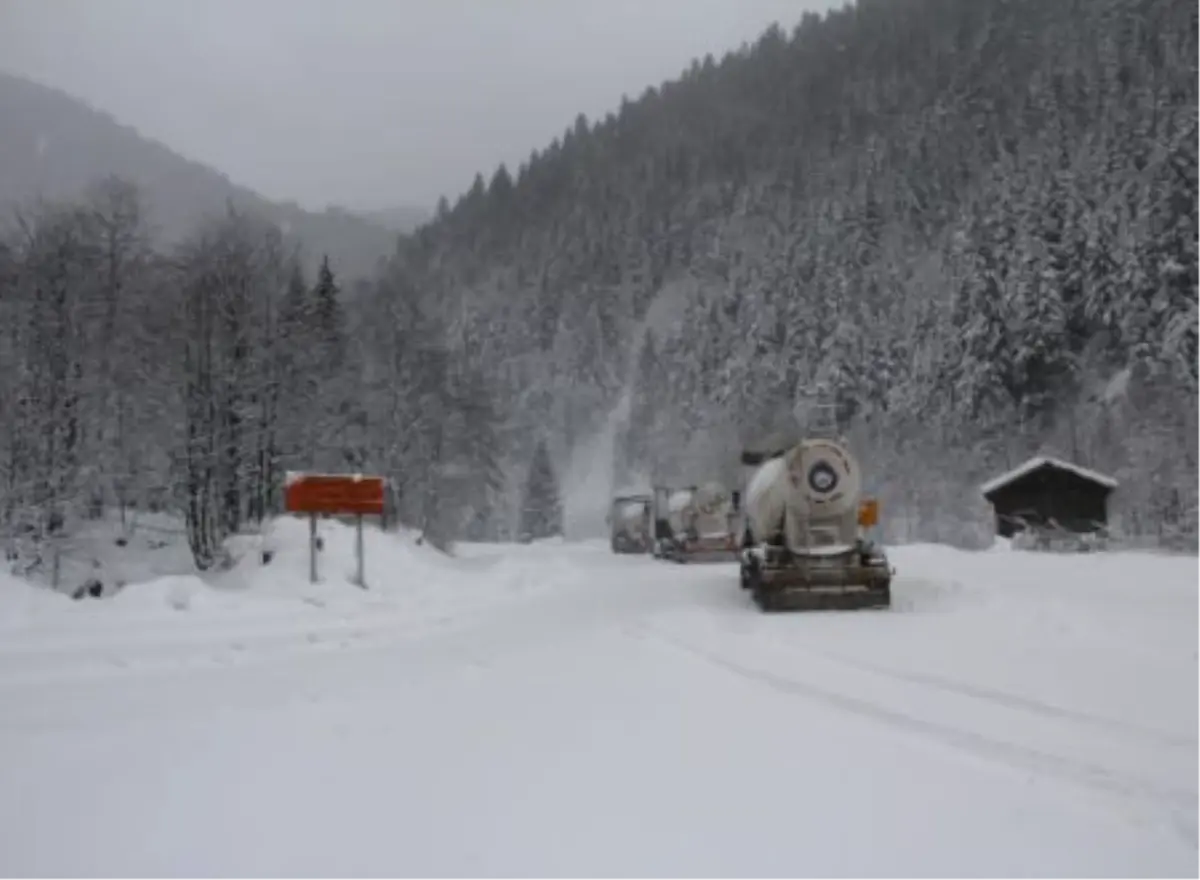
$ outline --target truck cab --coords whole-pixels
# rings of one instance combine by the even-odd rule
[[[650,494],[620,494],[613,498],[606,519],[610,529],[610,545],[613,553],[649,553],[653,547],[652,513],[653,498]]]

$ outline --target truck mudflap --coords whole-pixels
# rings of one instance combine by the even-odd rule
[[[842,553],[826,555],[794,555],[781,548],[752,548],[743,552],[741,570],[742,588],[749,590],[757,606],[764,611],[880,608],[891,607],[890,590],[892,571],[885,556],[874,548],[863,546]]]
[[[610,541],[611,551],[617,554],[645,554],[651,551],[651,541],[647,538],[636,536],[630,536],[624,533],[617,533]]]
[[[680,563],[727,563],[739,561],[739,550],[736,540],[733,536],[722,536],[718,537],[702,537],[698,539],[676,540],[664,540],[659,543],[659,552],[655,555]]]

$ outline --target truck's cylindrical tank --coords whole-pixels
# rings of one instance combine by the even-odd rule
[[[786,546],[797,552],[852,545],[858,536],[858,507],[861,496],[861,475],[856,460],[842,445],[827,439],[812,439],[796,443],[782,456],[771,459],[759,466],[748,481],[744,502],[746,521],[755,543],[773,541],[781,532]]]
[[[694,529],[700,537],[713,537],[728,534],[730,528],[729,519],[732,498],[730,492],[718,482],[713,481],[703,484],[693,494],[690,512]]]
[[[678,490],[671,493],[668,499],[668,512],[670,524],[674,532],[682,534],[692,532],[701,538],[727,534],[729,530],[729,515],[732,498],[730,492],[718,482],[711,481],[693,489]]]

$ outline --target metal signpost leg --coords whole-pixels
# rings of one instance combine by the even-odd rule
[[[365,589],[364,545],[363,522],[363,517],[361,513],[356,516],[356,555],[357,565],[356,582],[358,586]]]
[[[318,516],[354,514],[356,529],[355,539],[356,567],[354,578],[357,585],[366,590],[363,516],[368,515],[386,517],[388,513],[388,481],[381,477],[365,477],[361,474],[317,474],[288,472],[285,484],[285,508],[289,513],[309,515],[310,524],[310,582],[318,583],[318,554],[322,545],[318,535]]]
[[[313,512],[310,516],[310,583],[317,584],[317,515]]]

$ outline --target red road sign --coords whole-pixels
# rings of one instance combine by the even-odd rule
[[[382,515],[384,511],[385,481],[382,477],[345,474],[319,474],[289,473],[285,485],[285,508],[291,513]]]

